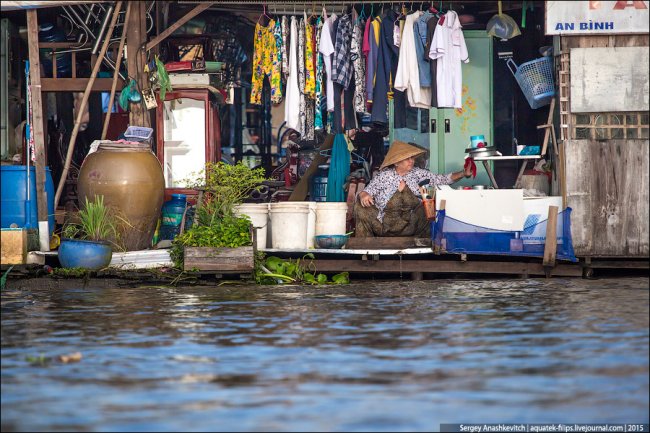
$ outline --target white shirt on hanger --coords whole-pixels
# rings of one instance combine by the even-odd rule
[[[299,131],[301,130],[300,125],[300,105],[299,101],[300,95],[300,90],[298,84],[298,64],[297,53],[298,33],[296,19],[293,15],[291,18],[290,31],[289,67],[289,73],[285,97],[285,115],[286,127]]]
[[[417,54],[415,46],[414,23],[421,15],[422,11],[417,11],[406,17],[400,45],[398,65],[395,80],[394,88],[400,91],[406,91],[408,100],[410,106],[416,108],[430,108],[431,104],[431,91],[430,87],[421,87],[419,77],[419,69],[417,61]]]
[[[436,26],[429,53],[429,58],[437,60],[437,97],[438,107],[447,107],[462,108],[462,71],[461,62],[465,63],[469,62],[468,52],[459,19],[455,11],[450,10],[446,13],[444,24]]]
[[[319,52],[323,55],[323,59],[326,71],[326,85],[327,107],[327,111],[332,112],[334,111],[334,91],[332,77],[332,56],[334,52],[334,45],[332,40],[330,27],[332,22],[338,17],[333,13],[330,17],[324,20],[321,32],[320,39]]]

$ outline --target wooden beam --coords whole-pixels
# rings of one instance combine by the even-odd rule
[[[89,78],[41,78],[41,88],[42,92],[84,92],[88,86]],[[90,90],[92,92],[110,92],[112,85],[112,80],[109,78],[96,78]]]
[[[533,275],[544,276],[546,271],[541,263],[519,262],[492,262],[472,260],[465,261],[433,260],[420,259],[414,260],[397,260],[393,259],[367,260],[356,259],[352,260],[317,259],[312,262],[318,272],[341,272],[345,271],[363,273],[411,273],[416,272],[449,274],[454,273],[485,274]],[[582,265],[577,264],[561,264],[550,270],[550,274],[554,276],[565,276],[582,277]]]
[[[41,85],[38,34],[39,29],[37,15],[37,11],[33,9],[27,11],[28,44],[30,67],[31,93],[32,121],[30,127],[33,132],[34,138],[34,145],[36,180],[37,206],[38,212],[39,230],[42,222],[47,223],[48,219],[47,195],[45,189],[45,167],[46,163],[45,156],[45,147]],[[47,245],[40,245],[42,251],[49,251],[49,241]],[[49,232],[47,235],[49,240]]]
[[[203,11],[207,9],[217,2],[208,2],[202,3],[198,5],[193,9],[181,18],[174,23],[153,39],[146,44],[146,51],[148,51],[159,44],[159,43],[170,35],[176,30],[188,21]]]
[[[146,42],[147,35],[145,26],[146,16],[146,2],[142,1],[136,1],[131,3],[133,8],[128,22],[125,23],[127,31],[127,66],[128,76],[137,82],[140,93],[147,85],[147,77],[144,71],[146,59],[144,50],[142,48]],[[129,105],[129,125],[149,127],[151,122],[143,103],[134,103]]]
[[[81,102],[77,114],[67,151],[66,157],[60,181],[55,194],[55,199],[54,203],[56,208],[64,187],[67,177],[74,150],[76,140],[81,123],[82,115],[89,98],[91,89],[96,78],[97,74],[102,62],[98,60],[94,65]],[[121,9],[122,1],[117,2],[112,18],[99,54],[98,59],[103,58],[110,42],[111,37]]]
[[[543,258],[543,266],[551,268],[555,266],[557,245],[557,236],[556,232],[557,230],[558,206],[549,206],[547,223],[545,244]]]

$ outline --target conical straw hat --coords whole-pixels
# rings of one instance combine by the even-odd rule
[[[426,153],[426,150],[419,148],[401,141],[396,140],[390,147],[385,157],[380,169],[383,169],[389,166],[413,156],[416,156],[421,154]]]

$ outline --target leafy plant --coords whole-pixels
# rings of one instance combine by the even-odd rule
[[[251,169],[240,162],[234,165],[227,164],[222,162],[214,163],[209,162],[205,164],[205,169],[193,174],[192,178],[185,180],[187,187],[193,189],[201,190],[205,192],[203,201],[197,210],[198,225],[212,225],[216,220],[226,216],[234,215],[234,207],[241,203],[252,191],[261,187],[261,183],[266,179],[263,168]]]
[[[62,234],[64,238],[75,238],[84,240],[99,241],[108,241],[118,246],[119,238],[119,234],[118,225],[120,222],[128,225],[128,222],[114,213],[109,207],[105,205],[103,196],[96,196],[91,203],[86,196],[84,207],[78,212],[79,222],[66,224],[63,229]]]
[[[247,217],[226,216],[219,219],[214,219],[211,225],[200,225],[194,226],[187,231],[175,238],[170,249],[170,254],[175,267],[182,268],[184,248],[188,246],[202,247],[233,248],[250,245],[252,244],[250,230],[251,220]]]
[[[275,256],[270,256],[264,259],[263,255],[256,257],[256,281],[260,284],[283,284],[287,282],[293,283],[316,284],[349,284],[349,274],[345,272],[334,275],[330,282],[325,274],[316,272],[313,262],[314,256],[311,252],[298,259],[288,259],[284,260]]]

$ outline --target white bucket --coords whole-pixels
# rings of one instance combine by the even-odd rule
[[[250,218],[253,226],[256,230],[257,239],[256,246],[258,250],[267,247],[267,232],[269,213],[269,203],[254,204],[244,203],[235,207],[235,214],[238,216],[245,215]]]
[[[317,202],[316,211],[316,224],[315,235],[342,235],[346,233],[346,217],[348,206],[346,202]]]
[[[309,202],[282,202],[278,203],[271,203],[270,210],[270,217],[272,229],[272,248],[277,249],[306,249],[307,245],[307,239],[309,208]]]
[[[315,236],[316,216],[317,202],[311,201],[307,203],[309,203],[309,209],[308,220],[307,233],[306,246],[308,249],[315,248]]]

